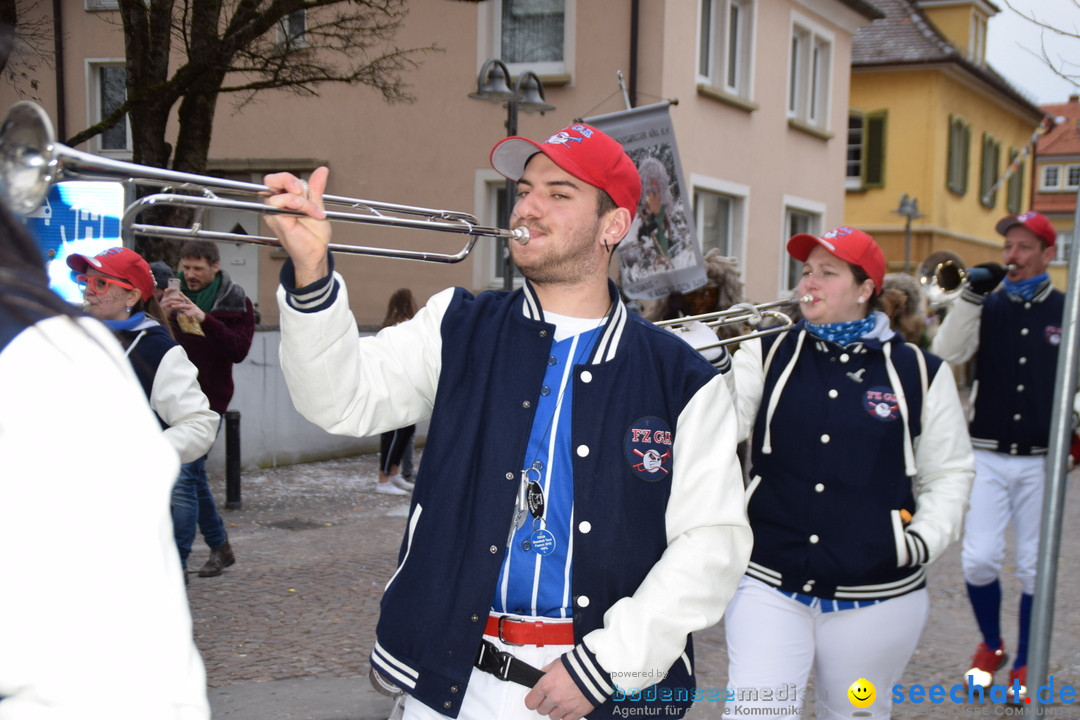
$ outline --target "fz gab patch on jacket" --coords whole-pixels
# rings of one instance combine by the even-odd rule
[[[668,424],[658,417],[643,417],[633,422],[626,435],[625,442],[625,456],[632,471],[640,478],[649,482],[655,482],[670,476],[672,464],[672,450],[673,434]]]
[[[871,416],[880,421],[886,422],[896,420],[899,416],[898,403],[892,389],[888,387],[874,387],[864,392],[864,407]]]

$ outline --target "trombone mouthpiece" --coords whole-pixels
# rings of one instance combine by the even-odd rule
[[[811,303],[813,299],[811,294],[805,294],[797,298],[798,302],[801,304],[806,304]]]
[[[528,243],[530,238],[530,234],[529,229],[525,226],[520,226],[511,230],[512,234],[512,239],[519,244],[524,245]]]

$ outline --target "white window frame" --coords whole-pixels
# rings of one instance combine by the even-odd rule
[[[798,14],[793,14],[790,29],[788,47],[787,117],[824,130],[828,127],[831,107],[832,80],[834,76],[835,35],[823,27]]]
[[[277,24],[277,29],[279,42],[283,44],[287,41],[290,42],[293,48],[302,49],[307,47],[307,42],[304,34],[307,30],[307,24],[306,9],[303,8],[283,17]],[[303,22],[303,30],[299,33],[292,33],[291,28],[291,21],[294,15],[300,15]]]
[[[1062,166],[1057,164],[1043,164],[1040,169],[1040,190],[1060,190],[1063,175]],[[1054,177],[1052,181],[1048,178],[1052,170]]]
[[[481,223],[493,227],[498,227],[501,221],[498,215],[497,195],[505,186],[507,179],[494,170],[476,170],[474,178],[475,217],[480,218]],[[500,246],[498,242],[481,239],[475,246],[470,256],[474,258],[473,269],[473,286],[478,288],[503,289],[503,278],[496,272],[496,263],[503,261],[498,252]],[[515,273],[514,286],[519,287],[524,280]]]
[[[980,65],[985,64],[986,33],[987,31],[987,18],[977,14],[972,14],[970,23],[968,57],[973,62]]]
[[[795,196],[783,195],[783,209],[781,217],[780,260],[777,293],[782,297],[790,294],[795,290],[795,286],[785,288],[786,282],[793,265],[801,270],[801,263],[793,259],[787,252],[786,247],[791,235],[788,231],[792,212],[797,212],[813,216],[807,231],[819,236],[824,232],[824,219],[827,207],[825,203]]]
[[[87,96],[87,126],[93,126],[102,120],[100,69],[109,66],[124,66],[126,61],[122,58],[92,58],[85,60]],[[124,149],[103,149],[101,142],[102,138],[100,134],[91,139],[88,143],[89,149],[104,156],[120,159],[131,159],[133,146],[130,121],[126,125],[126,140]]]
[[[744,278],[747,259],[746,254],[748,227],[750,186],[745,185],[709,176],[691,173],[690,182],[694,198],[699,190],[723,196],[731,200],[729,249],[732,257],[736,258],[740,278]],[[697,240],[699,248],[704,255],[705,250],[702,246],[701,232],[704,226],[701,210],[695,202],[694,206],[695,220],[695,227],[698,234]]]
[[[1057,230],[1057,238],[1055,244],[1055,257],[1051,264],[1060,265],[1067,265],[1069,261],[1071,252],[1071,245],[1074,231],[1071,229]]]
[[[556,61],[532,63],[506,63],[511,75],[516,76],[525,71],[533,71],[542,77],[563,76],[573,77],[576,22],[576,7],[578,0],[564,0],[564,56],[561,62]],[[478,17],[477,70],[481,69],[486,60],[492,58],[502,59],[501,37],[502,33],[502,0],[491,0],[479,6]]]
[[[752,99],[754,41],[756,34],[756,9],[754,0],[699,0],[698,17],[696,82],[745,99]],[[736,53],[734,67],[735,78],[732,83],[731,16],[733,8],[737,11],[736,42]],[[708,28],[704,27],[706,9],[709,9]],[[706,67],[702,68],[703,59]]]
[[[1080,164],[1070,163],[1065,165],[1061,178],[1064,189],[1074,191],[1080,188]],[[1075,182],[1073,181],[1075,177]]]

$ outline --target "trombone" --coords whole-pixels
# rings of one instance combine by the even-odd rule
[[[699,351],[732,344],[755,338],[786,332],[794,326],[795,322],[791,316],[778,309],[804,302],[809,300],[809,296],[805,295],[758,304],[737,303],[725,310],[661,321],[653,324],[677,332],[685,332],[689,324],[697,322],[711,328],[725,327],[729,325],[745,324],[755,329],[750,332],[724,339],[717,338],[717,342],[694,347]],[[776,321],[774,325],[761,326],[766,319]]]
[[[202,227],[201,212],[212,209],[243,211],[262,215],[279,214],[302,215],[296,212],[275,208],[255,199],[236,199],[261,197],[275,192],[265,185],[192,174],[113,160],[73,149],[57,142],[49,115],[35,102],[21,101],[12,106],[0,127],[0,197],[12,210],[25,216],[40,207],[54,183],[72,179],[121,181],[136,186],[157,187],[162,191],[137,199],[125,209],[121,227],[143,236],[184,240],[198,239],[280,247],[280,243],[275,237],[213,231]],[[328,195],[324,195],[327,220],[438,231],[468,235],[465,245],[455,253],[337,244],[329,244],[329,250],[345,253],[446,263],[460,262],[470,254],[479,236],[501,238],[524,244],[529,240],[528,228],[520,227],[512,230],[481,226],[477,218],[467,213]],[[188,228],[137,222],[139,214],[154,206],[196,208],[195,220]]]

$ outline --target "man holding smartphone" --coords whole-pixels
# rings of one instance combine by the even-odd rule
[[[176,291],[167,289],[161,300],[162,307],[170,316],[174,336],[199,370],[199,383],[210,402],[211,409],[221,414],[227,410],[234,391],[232,368],[246,357],[252,342],[255,324],[254,307],[244,292],[220,267],[220,256],[217,246],[210,241],[192,240],[184,244],[176,280],[179,285]],[[194,541],[196,521],[211,551],[208,561],[197,573],[201,578],[221,575],[224,569],[236,561],[224,526],[209,488],[204,457],[183,465],[173,498],[175,524],[177,516],[189,531],[185,534],[186,548],[181,543],[181,555],[186,558]]]

